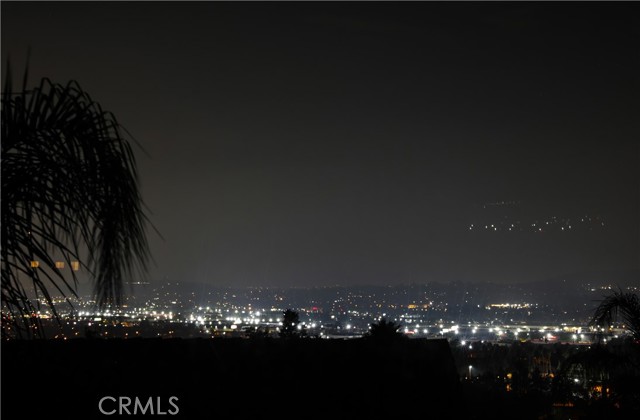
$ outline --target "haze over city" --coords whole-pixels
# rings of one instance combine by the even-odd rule
[[[258,286],[391,285],[436,281],[496,282],[506,284],[564,278],[578,282],[582,275],[614,282],[617,273],[637,273],[639,266],[639,131],[637,27],[623,5],[575,4],[337,3],[127,3],[3,3],[2,24],[3,71],[9,56],[15,74],[22,72],[30,48],[29,75],[31,81],[45,76],[62,83],[74,78],[130,131],[144,150],[136,149],[143,198],[149,209],[149,219],[163,237],[149,231],[153,260],[147,281],[199,282],[216,286]]]

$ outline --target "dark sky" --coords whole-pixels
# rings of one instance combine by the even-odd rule
[[[2,59],[11,56],[14,71],[21,73],[29,45],[31,49],[31,81],[45,75],[61,83],[74,78],[105,108],[111,110],[150,154],[137,153],[143,194],[153,222],[164,238],[148,233],[155,262],[150,280],[201,281],[217,285],[273,285],[392,284],[429,281],[490,281],[510,283],[640,268],[640,85],[639,12],[638,3],[313,3],[78,3],[15,3],[2,1]],[[587,215],[605,219],[606,227],[592,232],[491,234],[467,230],[469,225],[494,218],[482,204],[518,200],[518,215],[526,221]]]

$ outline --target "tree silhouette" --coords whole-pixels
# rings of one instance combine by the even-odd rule
[[[613,400],[607,403],[637,412],[640,408],[638,403],[640,395],[639,378],[640,371],[639,356],[637,342],[640,338],[640,301],[636,293],[626,293],[619,290],[604,298],[597,307],[589,324],[596,327],[605,326],[610,326],[617,321],[624,323],[624,328],[630,331],[634,341],[612,342],[605,346],[597,345],[569,360],[565,365],[577,373],[582,373],[582,392],[589,394],[595,389],[600,390],[594,394],[595,398],[601,397],[607,401],[610,388]],[[593,388],[593,384],[600,387]]]
[[[365,336],[366,338],[389,341],[393,340],[397,340],[407,338],[399,331],[402,326],[401,323],[396,323],[393,321],[388,321],[384,318],[382,318],[377,322],[371,323],[369,332]]]
[[[299,313],[290,309],[288,309],[283,312],[283,324],[280,330],[280,336],[284,338],[290,338],[299,336],[297,328],[299,323]]]
[[[78,280],[75,270],[81,267],[89,271],[94,280],[94,293],[98,306],[119,305],[123,298],[123,280],[135,273],[144,273],[148,259],[148,247],[145,234],[146,217],[139,191],[135,158],[126,134],[112,113],[105,111],[74,80],[62,86],[44,77],[36,88],[27,89],[27,71],[20,92],[13,92],[11,73],[8,65],[2,96],[1,191],[1,245],[2,269],[1,280],[3,336],[39,336],[42,329],[36,313],[41,299],[48,304],[55,317],[59,318],[50,292],[55,291],[66,297],[75,296]]]
[[[626,329],[630,331],[634,339],[640,339],[640,301],[637,295],[633,293],[626,293],[619,291],[613,293],[602,300],[596,309],[590,323],[591,326],[610,326],[619,319],[624,323]]]

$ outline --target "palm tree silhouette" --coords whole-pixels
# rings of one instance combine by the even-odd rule
[[[145,273],[148,259],[148,246],[145,233],[146,218],[138,186],[136,161],[124,128],[120,126],[113,114],[103,110],[74,80],[65,85],[54,83],[45,77],[36,88],[27,89],[27,70],[20,92],[13,92],[11,73],[8,65],[2,97],[1,189],[1,280],[3,336],[40,336],[40,321],[35,314],[42,299],[49,305],[55,318],[59,319],[51,294],[53,290],[67,298],[75,294],[78,281],[75,271],[80,267],[87,269],[94,279],[94,293],[98,306],[120,305],[123,295],[123,281],[131,275]]]
[[[626,329],[630,331],[634,339],[640,339],[640,301],[637,295],[633,293],[625,293],[620,290],[604,298],[597,307],[590,322],[590,326],[609,326],[619,318],[624,324]]]
[[[597,307],[589,324],[596,327],[610,326],[616,321],[624,323],[624,328],[631,332],[632,341],[623,342],[622,345],[594,346],[581,355],[577,355],[569,361],[581,367],[584,373],[583,384],[600,385],[600,397],[607,398],[607,390],[611,387],[616,406],[621,406],[636,412],[640,408],[638,404],[640,393],[640,389],[637,385],[640,373],[638,340],[640,340],[640,300],[637,294],[624,292],[620,289],[605,297]]]

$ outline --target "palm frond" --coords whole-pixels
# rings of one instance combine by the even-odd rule
[[[11,81],[11,72],[7,71],[2,98],[2,188],[1,217],[2,295],[4,308],[10,313],[2,318],[12,320],[19,332],[32,336],[34,307],[23,285],[29,282],[55,312],[49,289],[53,288],[65,296],[74,295],[77,284],[76,273],[71,270],[66,276],[55,268],[54,253],[69,262],[77,259],[95,278],[95,294],[99,307],[122,303],[124,279],[147,271],[148,249],[145,230],[147,220],[139,190],[135,156],[121,126],[113,114],[103,110],[74,80],[62,86],[44,78],[37,87],[14,94]],[[44,269],[30,267],[33,260],[38,260]]]
[[[590,323],[591,326],[610,326],[615,322],[619,320],[624,322],[625,326],[632,334],[636,338],[640,338],[640,301],[637,295],[632,293],[625,293],[621,291],[616,291],[602,300],[596,309]]]

